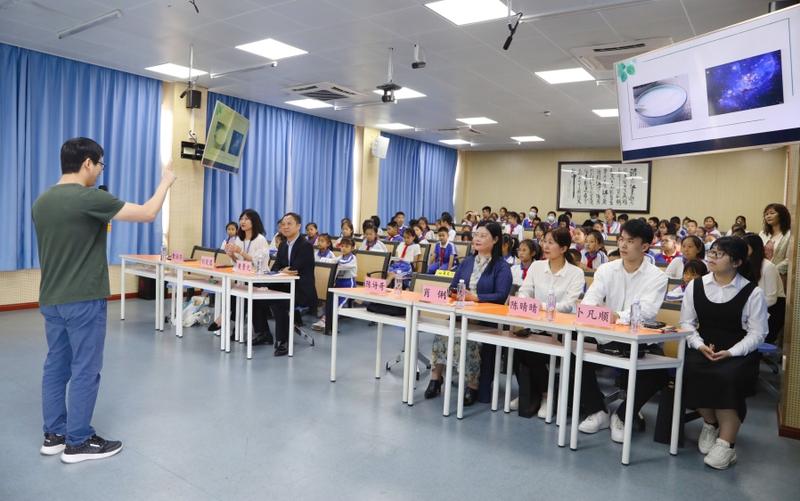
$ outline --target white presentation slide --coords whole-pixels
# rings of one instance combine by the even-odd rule
[[[760,17],[623,61],[616,66],[621,143],[623,162],[800,141],[800,5]]]

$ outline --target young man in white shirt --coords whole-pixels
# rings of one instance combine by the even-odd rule
[[[614,319],[623,324],[629,323],[631,305],[635,300],[639,301],[642,321],[654,321],[665,296],[668,284],[668,277],[645,257],[653,238],[653,230],[646,222],[635,219],[626,223],[622,228],[618,242],[621,259],[604,264],[595,272],[594,279],[582,300],[583,304],[610,308],[614,313]],[[581,406],[587,416],[580,424],[579,431],[586,433],[593,433],[611,426],[611,440],[619,443],[623,442],[625,401],[610,418],[604,402],[604,395],[598,386],[596,374],[597,365],[584,362],[582,376]],[[669,376],[667,370],[648,370],[638,372],[634,401],[634,416],[644,404],[667,384]],[[651,346],[651,352],[659,348]]]

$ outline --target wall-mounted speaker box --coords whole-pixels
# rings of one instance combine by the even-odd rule
[[[381,159],[385,159],[386,157],[390,141],[390,138],[379,136],[373,141],[371,150],[374,157]]]

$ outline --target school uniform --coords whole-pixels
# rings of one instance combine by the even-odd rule
[[[340,288],[352,288],[356,287],[357,267],[357,260],[355,255],[352,253],[346,256],[343,255],[338,258],[337,263],[338,263],[335,283],[335,287]],[[341,306],[348,300],[345,298],[340,298],[339,302],[339,306]]]
[[[676,233],[677,237],[681,240],[683,240],[686,236],[690,235],[688,231],[685,227],[681,227]]]
[[[306,235],[306,238],[308,242],[312,244],[312,246],[316,246],[319,236],[319,234],[318,234],[313,237],[313,238]]]
[[[662,252],[655,256],[655,260],[656,264],[669,265],[675,258],[679,258],[683,255],[677,250],[673,255],[669,256],[665,255],[662,250]]]
[[[523,220],[522,224],[523,228],[529,230],[534,228],[535,226],[532,219],[527,217]]]
[[[524,230],[523,226],[518,224],[506,224],[504,230],[505,233],[509,234],[513,237],[519,241],[523,240]]]
[[[581,264],[587,267],[586,268],[591,270],[595,270],[603,264],[608,263],[608,257],[605,252],[599,250],[595,252],[589,252],[585,248],[581,253]]]
[[[334,253],[329,248],[324,250],[317,250],[314,254],[314,258],[315,262],[331,263],[336,262],[336,257]]]
[[[395,236],[387,238],[388,241],[391,242],[403,242],[403,237],[399,234],[395,235]]]
[[[606,235],[614,235],[619,234],[620,230],[620,224],[615,220],[610,222],[606,222],[603,224],[604,228],[603,233]]]
[[[715,279],[712,272],[687,284],[681,310],[681,328],[695,331],[686,338],[688,348],[684,368],[684,396],[686,408],[736,409],[740,420],[744,421],[747,408],[744,398],[753,394],[758,379],[759,361],[758,346],[765,338],[768,332],[767,307],[763,291],[754,283],[737,274],[729,284],[721,285]],[[713,344],[716,351],[728,350],[732,356],[716,362],[709,361],[697,348]]]
[[[518,263],[511,267],[512,277],[512,281],[513,285],[520,287],[526,278],[529,270],[532,263],[526,266],[520,261]]]
[[[454,242],[456,237],[457,232],[453,229],[449,229],[451,230],[448,230],[448,241],[450,242]]]
[[[436,240],[436,233],[432,230],[428,230],[424,235],[424,239],[428,241],[428,242],[432,242]]]
[[[508,267],[513,267],[517,262],[517,258],[512,255],[508,255],[503,257],[504,261],[510,266]]]
[[[451,257],[453,257],[453,264],[455,264],[457,253],[455,246],[452,242],[447,242],[444,246],[439,242],[437,242],[434,247],[433,251],[434,255],[434,259],[428,268],[427,273],[433,274],[438,270],[447,270],[450,264]]]
[[[420,246],[415,243],[407,246],[403,240],[397,247],[395,253],[395,257],[400,259],[394,260],[390,265],[388,271],[389,273],[400,274],[407,276],[404,282],[410,279],[410,275],[413,270],[412,263],[420,256],[421,252]]]
[[[387,248],[384,243],[377,239],[373,243],[369,243],[366,237],[361,243],[358,249],[362,251],[383,252],[388,252]]]
[[[220,249],[224,251],[227,245],[236,241],[238,237],[234,236],[233,237],[229,237],[223,240],[219,247],[219,249]]]

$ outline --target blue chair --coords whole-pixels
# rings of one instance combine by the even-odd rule
[[[776,397],[780,394],[779,390],[781,366],[781,349],[775,344],[763,342],[758,346],[757,351],[761,356],[761,360],[770,370],[775,377],[775,383],[768,380],[759,370],[759,381],[769,393]]]

